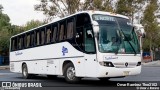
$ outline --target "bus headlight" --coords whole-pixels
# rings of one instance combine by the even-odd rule
[[[113,62],[100,61],[102,62],[99,62],[100,65],[108,67],[113,67],[115,66],[111,63]]]

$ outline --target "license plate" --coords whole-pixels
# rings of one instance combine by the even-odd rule
[[[129,71],[124,71],[123,74],[124,76],[128,76],[129,75]]]

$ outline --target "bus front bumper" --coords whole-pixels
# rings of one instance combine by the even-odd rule
[[[137,75],[141,73],[141,66],[137,66],[133,68],[122,68],[110,67],[100,66],[99,71],[100,72],[96,74],[98,74],[97,77],[119,77],[123,76],[121,77],[126,76],[133,75]]]

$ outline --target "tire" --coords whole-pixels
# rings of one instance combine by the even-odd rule
[[[57,75],[47,75],[47,78],[52,79],[56,79],[57,77]]]
[[[65,80],[69,83],[78,83],[80,80],[80,78],[75,76],[76,75],[75,72],[76,74],[75,68],[72,63],[67,63],[69,64],[66,64],[64,68],[64,72]]]
[[[24,79],[29,79],[33,77],[33,75],[28,73],[28,69],[26,64],[25,63],[22,67],[22,75]]]

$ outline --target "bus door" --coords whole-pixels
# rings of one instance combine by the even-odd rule
[[[84,42],[84,47],[85,55],[84,53],[85,64],[85,68],[86,76],[90,76],[91,77],[96,75],[97,71],[96,72],[97,68],[96,70],[97,66],[96,53],[95,40],[94,42],[95,38],[94,40],[93,30],[91,26],[92,25],[88,25],[84,26],[83,34],[84,40],[83,38]]]

